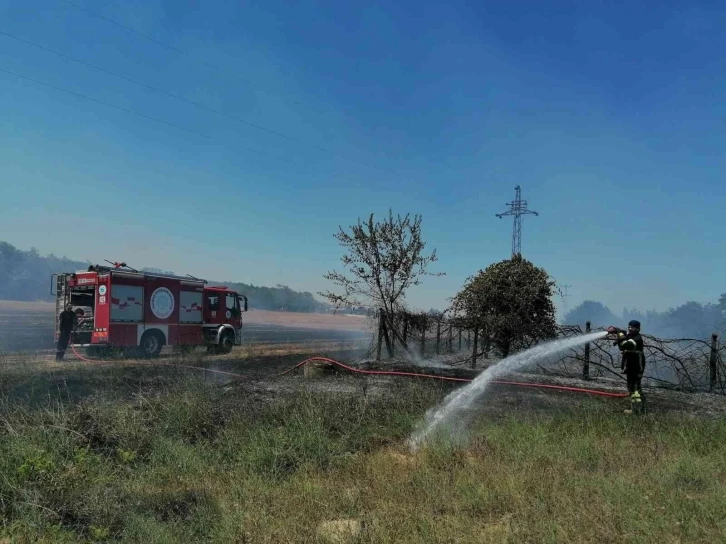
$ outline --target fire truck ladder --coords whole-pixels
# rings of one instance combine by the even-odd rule
[[[66,274],[53,274],[51,277],[51,285],[50,294],[56,297],[55,329],[58,333],[58,317],[65,308],[69,294],[67,289]],[[55,293],[53,289],[55,285]]]
[[[114,266],[96,265],[92,265],[90,269],[97,272],[118,272],[137,275],[141,277],[149,277],[171,279],[176,280],[201,282],[206,285],[208,282],[207,280],[195,277],[189,274],[182,276],[172,274],[140,271],[129,266],[124,262],[119,263],[106,260],[105,261]]]

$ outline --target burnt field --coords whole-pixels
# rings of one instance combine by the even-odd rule
[[[244,378],[248,391],[267,399],[296,394],[301,388],[356,395],[362,387],[375,395],[386,396],[397,390],[400,378],[354,375],[338,370],[332,378],[309,382],[302,379],[302,369],[284,377],[279,375],[309,356],[326,356],[363,368],[440,374],[471,379],[497,360],[481,360],[474,370],[456,363],[469,354],[463,352],[430,357],[415,364],[400,359],[373,362],[374,336],[365,326],[367,321],[359,317],[253,311],[245,316],[244,342],[229,354],[210,356],[202,348],[185,357],[166,347],[158,360],[145,363],[128,359],[113,359],[114,372],[127,373],[131,381],[137,372],[147,372],[150,364],[152,374],[169,372],[195,375],[205,369],[201,376],[222,385]],[[86,365],[69,350],[66,362],[59,365],[53,361],[54,306],[46,303],[24,303],[0,301],[0,362],[10,368],[60,373],[64,387],[71,386],[82,398],[92,390],[82,372]],[[500,416],[517,411],[546,414],[553,406],[577,405],[583,400],[581,395],[552,390],[513,387],[498,385],[491,391],[492,402],[484,403],[489,416]],[[723,395],[692,394],[647,387],[651,405],[656,411],[697,413],[709,417],[726,413]],[[585,382],[571,377],[530,369],[534,372],[516,372],[509,376],[514,381],[602,389],[617,393],[625,390],[625,380],[618,376]],[[435,387],[451,390],[457,386],[439,382]],[[609,405],[625,406],[625,401],[605,401]],[[112,362],[92,359],[93,363]]]
[[[428,413],[463,383],[411,376],[414,372],[472,379],[496,359],[481,359],[475,369],[454,364],[463,352],[421,361],[371,360],[372,335],[332,322],[331,316],[250,315],[245,344],[224,355],[165,353],[152,361],[123,359],[55,362],[51,351],[0,355],[0,542],[180,542],[193,541],[226,542],[628,542],[632,541],[723,542],[726,406],[723,396],[647,388],[649,415],[642,417],[623,416],[627,401],[550,388],[519,387],[526,382],[622,393],[624,381],[614,378],[583,380],[519,371],[506,377],[516,383],[495,383],[471,405],[460,410],[447,430],[456,442],[435,441],[414,453],[406,442]],[[39,346],[36,334],[45,327],[52,339],[52,312],[17,307],[0,313],[5,337],[15,331],[15,347]],[[350,369],[298,366],[314,355],[334,358],[360,370],[403,370],[408,376],[354,372]],[[330,528],[349,528],[350,538],[329,537]],[[589,515],[583,518],[581,504],[587,504]]]
[[[279,345],[284,344],[313,344],[323,342],[365,341],[371,338],[371,334],[364,330],[364,322],[362,318],[313,314],[296,314],[281,312],[252,311],[246,315],[243,336],[243,344]],[[55,349],[54,332],[55,307],[51,304],[39,303],[5,302],[0,301],[0,353],[46,351]]]

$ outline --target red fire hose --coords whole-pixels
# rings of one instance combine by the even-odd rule
[[[281,376],[285,375],[310,362],[320,361],[335,365],[353,373],[369,375],[382,375],[436,379],[445,381],[466,382],[472,382],[472,379],[399,371],[364,370],[355,368],[333,359],[316,356],[304,360],[287,370],[275,376]],[[535,383],[495,380],[491,382],[495,384],[558,390],[583,393],[614,398],[626,398],[628,393],[616,393],[599,390]],[[241,374],[208,368],[155,361],[154,364],[202,371],[231,376],[238,378],[246,378]],[[72,350],[76,357],[85,362],[96,362],[79,354],[73,345],[71,345]]]
[[[75,356],[82,361],[87,362],[96,362],[79,354],[72,343],[70,346]]]
[[[324,357],[311,357],[301,362],[284,372],[277,375],[281,376],[291,372],[301,366],[309,362],[320,361],[335,365],[354,373],[373,375],[384,375],[425,378],[442,380],[447,381],[468,382],[472,382],[474,379],[443,376],[399,371],[388,371],[366,370],[358,369],[332,359]],[[615,393],[604,391],[573,387],[544,384],[540,384],[525,382],[518,382],[498,380],[494,380],[490,383],[505,385],[551,389],[574,392],[578,392],[608,397],[619,398],[624,398],[629,395],[626,393]]]

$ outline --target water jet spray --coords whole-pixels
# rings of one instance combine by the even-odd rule
[[[460,416],[485,392],[487,387],[497,378],[507,373],[519,370],[537,361],[565,350],[603,338],[608,334],[604,331],[568,338],[560,339],[544,343],[508,357],[488,368],[468,385],[448,395],[441,406],[428,411],[419,430],[413,434],[408,443],[410,448],[415,451],[428,437],[442,426],[452,427],[452,421],[461,427],[461,420],[454,417]]]

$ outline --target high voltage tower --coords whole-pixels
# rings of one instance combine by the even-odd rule
[[[527,209],[527,201],[521,199],[521,189],[519,185],[515,187],[516,196],[514,201],[508,203],[509,209],[508,211],[501,214],[496,214],[497,217],[501,219],[505,216],[513,216],[514,220],[512,242],[512,256],[521,254],[521,238],[522,216],[530,214],[538,216],[538,212]]]

